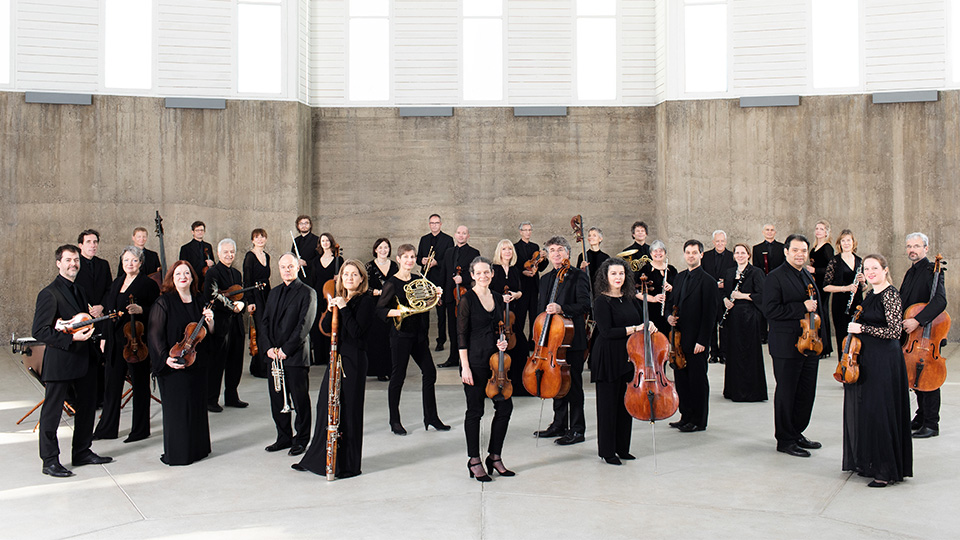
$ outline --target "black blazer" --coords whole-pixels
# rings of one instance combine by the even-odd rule
[[[221,292],[233,285],[242,285],[242,276],[239,271],[231,267],[226,267],[223,263],[219,262],[208,270],[203,286],[203,297],[207,303],[212,299],[213,287],[215,283]],[[222,338],[232,330],[242,333],[242,313],[235,313],[221,302],[215,301],[213,307],[215,320],[214,329],[214,334]],[[230,300],[237,301],[234,297]]]
[[[112,281],[111,277],[111,273],[108,262],[96,256],[89,260],[81,255],[80,260],[80,269],[75,279],[74,283],[85,292],[87,302],[91,305],[103,305],[103,299],[110,287]]]
[[[452,237],[441,230],[436,237],[436,243],[434,247],[434,255],[437,265],[428,270],[426,274],[427,279],[436,285],[443,286],[444,276],[442,269],[442,264],[447,250],[454,247],[454,242]],[[431,241],[433,237],[432,233],[428,233],[420,238],[417,251],[417,260],[419,265],[422,259],[428,256],[431,245]],[[422,264],[421,272],[425,271]]]
[[[317,250],[319,241],[319,237],[311,232],[304,235],[296,235],[291,245],[290,252],[299,253],[300,258],[309,263],[320,256]]]
[[[681,332],[681,347],[685,354],[693,354],[694,346],[699,343],[707,348],[710,344],[710,335],[715,325],[719,300],[719,295],[715,280],[705,272],[702,265],[692,270],[686,270],[678,273],[674,282],[672,294],[667,295],[666,306],[666,314],[672,314],[673,306],[679,306],[679,321],[676,328]]]
[[[261,317],[260,332],[258,336],[262,352],[279,346],[287,357],[283,363],[285,367],[308,367],[310,363],[310,332],[316,316],[317,304],[317,295],[315,291],[297,278],[288,285],[280,285],[270,290]]]
[[[92,340],[74,342],[71,334],[56,331],[54,326],[57,319],[69,319],[79,313],[87,311],[85,293],[81,288],[77,287],[83,306],[78,305],[70,288],[71,284],[68,280],[59,275],[52,283],[40,291],[38,295],[32,328],[32,338],[46,345],[41,376],[44,382],[72,380],[83,377],[90,365],[92,349]]]
[[[707,274],[708,274],[716,281],[723,279],[728,269],[732,268],[736,268],[737,264],[733,257],[733,253],[729,250],[724,250],[722,254],[718,256],[716,249],[705,251],[702,258],[701,266]]]
[[[763,241],[758,244],[753,246],[752,251],[752,264],[764,271],[764,260],[763,253],[767,251],[767,260],[770,272],[782,265],[785,261],[784,244],[775,240],[771,243]]]
[[[806,315],[807,311],[803,303],[808,300],[807,285],[813,283],[815,297],[818,303],[817,311],[821,318],[820,333],[824,340],[826,328],[824,313],[824,308],[815,285],[815,279],[806,270],[798,271],[788,264],[784,264],[766,275],[763,287],[762,310],[769,323],[768,343],[770,356],[782,358],[801,358],[802,356],[796,347],[797,341],[801,334],[800,320]],[[815,356],[811,351],[807,356]]]
[[[924,325],[929,323],[946,309],[947,303],[943,273],[940,274],[936,292],[931,300],[930,295],[933,282],[934,269],[935,263],[925,258],[912,265],[905,275],[900,290],[904,312],[910,306],[917,303],[928,303],[915,318],[919,324]]]
[[[571,267],[567,272],[563,282],[558,285],[555,302],[561,306],[562,314],[573,321],[575,331],[570,350],[586,350],[587,344],[585,321],[584,315],[590,311],[590,287],[586,273],[578,269]],[[556,268],[541,277],[538,301],[538,313],[543,313],[550,302],[550,296],[556,279],[557,271]]]
[[[194,239],[181,247],[179,254],[179,259],[184,260],[190,263],[195,273],[194,279],[198,281],[198,285],[204,282],[203,268],[206,268],[206,259],[213,260],[213,248],[211,244],[207,242],[199,242]]]
[[[443,287],[444,291],[442,299],[444,304],[452,305],[454,301],[454,284],[453,277],[456,273],[456,269],[458,265],[461,267],[462,286],[469,288],[472,280],[470,276],[469,269],[470,264],[476,257],[480,255],[480,252],[468,244],[465,244],[459,248],[455,246],[448,249],[445,254],[441,265],[443,280]]]

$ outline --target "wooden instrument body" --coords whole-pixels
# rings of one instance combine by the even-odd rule
[[[339,267],[339,261],[341,250],[339,244],[334,244],[332,251],[335,264],[335,274],[334,278],[328,280],[322,285],[321,295],[328,300],[336,296],[336,285],[338,280],[340,268]],[[333,337],[323,327],[323,320],[328,314],[323,314],[318,322],[318,327],[322,335],[329,337]]]
[[[820,355],[823,349],[823,344],[820,335],[820,330],[821,320],[818,314],[809,311],[800,321],[801,329],[801,334],[795,346],[801,354],[813,353],[816,355]],[[811,300],[816,300],[816,292],[813,284],[808,284],[807,289],[808,295]]]
[[[207,336],[207,331],[202,321],[188,324],[184,332],[184,338],[170,349],[169,357],[178,359],[178,362],[189,368],[196,361],[196,347]]]
[[[257,340],[257,336],[256,327],[253,321],[251,320],[249,331],[249,350],[251,357],[256,357],[259,351]]]
[[[81,312],[68,319],[58,319],[54,326],[56,330],[69,334],[75,334],[96,323],[105,320],[119,318],[124,313],[121,311],[117,311],[104,316],[93,318],[90,314]]]
[[[331,330],[330,334],[331,340],[330,355],[328,371],[328,409],[326,448],[326,475],[328,482],[335,479],[339,434],[341,381],[342,377],[340,359],[338,350],[339,310],[335,305],[331,311]]]
[[[668,379],[665,372],[669,356],[669,341],[660,331],[646,336],[646,332],[639,332],[630,336],[627,341],[628,355],[636,370],[632,381],[627,387],[624,402],[627,411],[636,419],[653,422],[669,418],[677,412],[679,405],[679,398],[673,382]],[[651,358],[649,362],[645,353],[648,337],[650,342]]]
[[[149,355],[149,351],[143,340],[144,327],[142,322],[136,321],[130,321],[125,324],[123,332],[127,340],[123,350],[123,358],[129,363],[136,363],[145,360]]]
[[[924,391],[931,391],[941,387],[947,376],[945,359],[941,354],[941,346],[945,343],[952,323],[949,315],[945,310],[926,326],[922,326],[910,333],[903,348],[907,371],[909,388]],[[926,307],[927,303],[917,303],[908,307],[904,315],[904,319],[914,318]]]
[[[674,369],[685,369],[686,365],[686,359],[681,346],[681,333],[676,325],[672,325],[670,330],[668,342],[669,348],[668,357],[669,355],[669,362]],[[679,325],[679,307],[675,305],[673,308],[672,314]]]
[[[523,385],[530,394],[544,399],[564,396],[569,391],[570,383],[569,367],[564,360],[563,348],[569,347],[573,339],[575,328],[571,319],[556,314],[552,315],[545,312],[536,317],[534,328],[535,347],[524,368],[523,375]]]
[[[544,261],[546,258],[545,252],[539,250],[534,252],[529,260],[523,263],[524,270],[528,271],[532,271],[536,272],[538,268],[540,263]]]
[[[510,368],[512,361],[509,354],[499,351],[490,356],[490,367],[492,372],[491,376],[486,385],[486,395],[490,398],[496,401],[509,399],[512,395],[513,390],[512,383],[507,374]]]
[[[857,382],[859,377],[859,360],[861,345],[861,340],[855,334],[848,334],[843,343],[843,347],[834,376],[835,380],[842,383],[849,384]],[[862,307],[858,306],[852,321],[857,322],[862,312]]]

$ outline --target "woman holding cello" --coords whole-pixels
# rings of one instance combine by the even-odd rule
[[[873,478],[868,487],[884,487],[912,475],[912,445],[906,368],[899,340],[902,330],[902,311],[900,294],[890,283],[887,262],[883,256],[874,254],[863,258],[864,274],[872,289],[865,297],[859,322],[850,322],[847,330],[851,337],[858,336],[860,341],[860,374],[856,383],[845,385],[842,471],[856,471],[859,475]]]
[[[191,265],[183,260],[178,260],[169,268],[160,290],[161,295],[150,311],[148,342],[153,372],[157,377],[162,399],[164,451],[159,460],[168,465],[188,465],[209,455],[211,450],[207,406],[207,355],[215,349],[213,342],[214,312],[200,303],[201,298]],[[194,361],[182,363],[181,359],[171,357],[171,350],[185,339],[191,324],[204,325],[208,338],[200,341]]]
[[[499,393],[492,397],[495,412],[491,425],[487,456],[484,463],[480,458],[480,423],[484,410],[487,380],[496,375],[491,368],[491,360],[496,359],[499,364],[499,351],[506,351],[507,341],[502,337],[504,313],[504,303],[513,299],[508,295],[492,292],[489,288],[493,274],[491,260],[478,256],[470,264],[470,274],[475,284],[461,300],[458,310],[457,322],[461,378],[466,399],[466,409],[464,425],[469,460],[467,466],[471,478],[475,477],[479,482],[489,482],[494,471],[503,477],[516,475],[502,464],[501,453],[513,406],[509,386],[505,385]]]

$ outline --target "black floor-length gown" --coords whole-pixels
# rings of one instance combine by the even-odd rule
[[[837,350],[842,352],[842,343],[847,334],[847,328],[857,307],[862,303],[863,297],[862,292],[859,288],[855,294],[849,312],[846,311],[851,292],[832,293],[831,317],[833,324]],[[855,261],[854,268],[850,268],[838,253],[829,263],[824,276],[824,285],[847,286],[853,283],[858,268],[862,271],[862,259],[854,254]]]
[[[512,358],[508,376],[513,386],[513,396],[530,396],[522,383],[522,376],[526,361],[530,353],[529,342],[524,332],[524,321],[517,314],[515,310],[523,299],[523,297],[506,305],[514,317],[512,328],[515,338],[514,347],[504,351]],[[494,274],[489,289],[495,293],[502,293],[507,286],[511,292],[521,292],[520,276],[524,267],[515,265],[509,268],[509,272],[504,272],[502,265],[493,265]]]
[[[762,303],[762,296],[764,275],[761,269],[748,264],[745,269],[739,288],[740,292],[752,295],[750,300],[743,299],[737,300],[727,314],[721,329],[721,342],[726,358],[724,369],[724,398],[737,402],[749,402],[766,401],[768,397],[761,341],[762,315],[759,308]],[[737,267],[726,270],[724,277],[724,287],[722,293],[725,298],[729,298],[737,283]]]
[[[834,250],[832,244],[826,243],[819,248],[811,251],[810,256],[811,265],[815,268],[814,278],[821,300],[825,309],[831,299],[831,293],[824,292],[824,286],[831,284],[825,280],[826,270],[830,262],[834,257]],[[832,345],[830,323],[829,319],[821,322],[825,330],[823,340],[823,349],[821,355],[831,355],[834,349]],[[829,314],[830,310],[824,309],[820,313]]]
[[[648,294],[652,297],[661,294],[664,290],[664,277],[666,277],[666,282],[672,285],[678,273],[677,269],[671,265],[667,265],[666,272],[655,269],[652,264],[647,264],[642,267],[639,274],[647,277]],[[670,327],[666,318],[670,314],[663,310],[661,304],[648,302],[648,306],[649,318],[661,333],[668,335]],[[635,285],[639,288],[640,284],[638,281]]]
[[[244,294],[243,300],[249,305],[254,304],[256,308],[251,318],[253,326],[258,332],[262,311],[266,305],[266,300],[270,290],[270,282],[271,270],[269,253],[264,252],[266,265],[261,265],[259,260],[253,251],[248,251],[245,256],[242,267],[243,283],[244,288],[251,287],[258,283],[264,283],[264,289],[255,289]],[[252,375],[262,378],[268,377],[268,365],[271,361],[266,357],[265,351],[258,351],[257,357],[251,357],[249,370]]]
[[[366,337],[368,365],[367,376],[385,377],[390,375],[392,368],[392,359],[390,347],[390,326],[394,323],[382,320],[378,317],[374,317]],[[394,261],[390,261],[388,272],[384,275],[374,260],[367,262],[366,269],[368,276],[370,289],[382,290],[387,279],[399,270],[398,264]]]
[[[319,329],[319,322],[327,307],[327,300],[323,293],[324,284],[328,281],[334,279],[343,263],[343,257],[335,257],[329,266],[323,266],[321,258],[317,257],[310,262],[307,267],[307,278],[305,282],[317,292],[317,318],[311,330],[311,345],[313,349],[312,365],[325,364],[328,360],[328,354],[330,346],[330,338],[322,333]]]

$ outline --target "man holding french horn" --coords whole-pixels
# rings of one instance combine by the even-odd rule
[[[280,257],[278,265],[283,285],[271,289],[262,316],[262,330],[258,336],[261,348],[272,362],[268,382],[272,416],[277,430],[277,440],[264,449],[270,453],[289,448],[288,454],[294,456],[303,453],[310,439],[312,411],[309,395],[310,331],[317,309],[317,296],[315,291],[298,279],[299,266],[297,257],[289,252]],[[291,430],[291,411],[296,411],[296,437]]]

